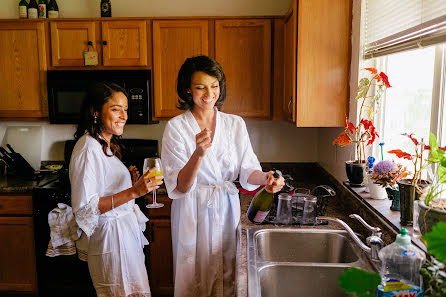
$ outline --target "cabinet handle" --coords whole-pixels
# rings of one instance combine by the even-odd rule
[[[103,41],[103,45],[107,45],[107,41]]]
[[[88,41],[87,44],[88,46],[92,46],[93,45],[92,41]]]
[[[288,109],[289,115],[290,113],[290,118],[292,118],[292,111],[290,109],[290,105],[292,102],[292,96],[290,96],[290,99],[287,107]]]

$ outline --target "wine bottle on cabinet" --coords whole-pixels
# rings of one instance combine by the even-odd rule
[[[58,6],[56,0],[50,0],[49,4],[48,2],[47,10],[48,14],[48,18],[58,18],[59,16],[59,11]]]
[[[247,217],[252,223],[257,224],[261,224],[265,219],[272,207],[274,198],[274,194],[267,191],[266,187],[257,192],[251,201],[250,205],[247,212]],[[276,170],[273,175],[275,179],[279,178],[282,175],[280,171]]]
[[[101,13],[101,17],[111,17],[111,4],[110,0],[101,0],[101,6],[100,4]]]
[[[28,7],[28,17],[29,19],[33,19],[38,18],[38,6],[36,0],[30,0]]]
[[[19,14],[19,18],[22,19],[26,19],[28,15],[27,16],[28,4],[26,1],[27,0],[20,0],[18,7]]]
[[[47,0],[39,0],[38,7],[38,17],[41,18],[46,18],[47,16]]]

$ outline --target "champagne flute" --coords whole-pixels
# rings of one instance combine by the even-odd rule
[[[148,176],[148,178],[150,178],[156,176],[162,176],[163,174],[161,162],[161,159],[157,157],[153,157],[149,158],[145,158],[144,160],[143,171],[144,175],[149,169],[156,167],[157,169],[151,172]],[[149,208],[160,208],[164,206],[164,204],[162,203],[157,203],[156,200],[156,189],[152,190],[153,196],[153,203],[151,204],[147,204],[146,207]],[[159,180],[154,180],[154,182],[157,181],[161,181]]]

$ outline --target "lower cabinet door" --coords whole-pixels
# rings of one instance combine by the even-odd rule
[[[34,243],[33,224],[32,217],[0,217],[0,237],[1,241],[0,248],[0,296],[2,296],[1,291],[14,291],[29,292],[36,291],[36,277]]]
[[[153,297],[162,296],[173,296],[174,289],[173,280],[173,264],[172,251],[171,228],[170,219],[166,218],[150,218],[148,231],[150,233],[145,235],[149,238],[150,244],[148,247],[149,252],[146,255],[146,264],[149,274],[149,282]]]

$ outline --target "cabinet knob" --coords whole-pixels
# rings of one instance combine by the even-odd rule
[[[103,41],[103,43],[102,41],[103,45],[107,45],[107,41]]]
[[[92,41],[88,41],[87,44],[88,46],[92,46],[93,45]]]
[[[292,102],[292,96],[291,96],[287,107],[288,109],[289,115],[290,113],[290,118],[292,118],[292,111],[290,109],[290,105]]]

